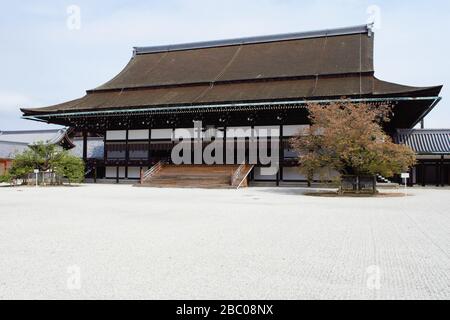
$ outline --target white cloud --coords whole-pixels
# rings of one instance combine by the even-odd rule
[[[13,114],[18,112],[20,107],[30,106],[33,105],[37,105],[33,99],[23,94],[15,92],[10,92],[0,91],[0,114]]]
[[[21,119],[22,112],[21,114],[20,110],[21,107],[40,106],[42,105],[30,97],[26,95],[16,92],[0,91],[0,130],[16,130],[44,128],[49,130],[50,126],[46,124],[28,120]]]

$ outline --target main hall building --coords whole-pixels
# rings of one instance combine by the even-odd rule
[[[215,139],[223,139],[224,145],[237,143],[236,128],[248,129],[261,139],[270,139],[260,135],[258,129],[276,129],[279,136],[279,171],[271,175],[262,175],[260,163],[244,169],[244,175],[252,180],[289,181],[304,181],[305,177],[298,173],[295,156],[289,148],[288,139],[308,123],[305,105],[310,102],[330,103],[344,98],[357,102],[393,105],[394,116],[384,129],[394,137],[399,129],[411,129],[423,119],[440,100],[439,94],[442,86],[414,87],[387,82],[376,78],[373,59],[374,33],[368,25],[337,29],[163,46],[134,48],[131,60],[117,76],[99,87],[87,90],[86,95],[78,99],[43,108],[22,109],[25,118],[71,127],[84,136],[85,141],[91,136],[103,136],[105,143],[104,158],[88,161],[91,173],[113,179],[136,179],[157,163],[159,171],[163,165],[167,166],[177,131],[181,129],[190,130],[195,122],[201,121],[204,130],[215,129]],[[154,175],[156,169],[145,174],[150,177]],[[236,159],[236,166],[242,164]]]

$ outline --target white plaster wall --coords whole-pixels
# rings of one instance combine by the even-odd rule
[[[140,167],[128,167],[128,178],[140,178]]]
[[[151,134],[151,138],[154,139],[172,139],[172,137],[173,129],[152,129]]]
[[[174,132],[174,138],[177,139],[183,138],[184,139],[192,139],[197,138],[198,132],[195,132],[194,128],[176,128]],[[200,133],[200,137],[202,134],[203,133]]]
[[[106,178],[116,178],[116,167],[106,167],[105,174],[106,174]],[[125,167],[119,167],[119,178],[125,178]]]
[[[106,177],[109,178],[114,178],[116,175],[116,167],[106,167],[105,172]]]
[[[108,130],[106,133],[106,140],[126,140],[126,130]]]
[[[129,130],[128,135],[128,139],[131,140],[145,140],[149,138],[149,130],[147,129],[142,129],[140,130]]]

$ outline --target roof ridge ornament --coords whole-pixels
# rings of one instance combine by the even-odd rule
[[[375,22],[374,21],[369,23],[368,23],[366,27],[367,27],[368,35],[370,38],[373,35],[375,26]]]

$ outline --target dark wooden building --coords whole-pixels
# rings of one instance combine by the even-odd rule
[[[439,186],[450,185],[450,129],[399,129],[395,137],[396,142],[410,146],[417,154],[417,164],[411,169],[410,176],[410,183],[421,185],[434,185]]]
[[[265,136],[257,133],[261,129],[276,129],[280,145],[278,172],[270,176],[260,174],[261,163],[256,163],[251,175],[253,180],[296,181],[306,180],[299,174],[287,140],[304,126],[308,126],[306,104],[313,101],[327,103],[346,97],[352,101],[376,104],[387,103],[394,105],[394,118],[386,126],[385,130],[393,136],[399,129],[411,129],[438,103],[441,86],[423,87],[412,87],[383,81],[375,77],[373,58],[374,34],[368,25],[329,30],[152,47],[136,47],[128,64],[118,75],[106,83],[94,89],[87,90],[86,95],[78,99],[47,107],[34,109],[22,109],[25,118],[73,127],[79,132],[105,135],[105,155],[103,160],[92,165],[104,167],[107,178],[138,179],[142,168],[148,168],[169,156],[178,130],[193,128],[193,121],[201,121],[204,130],[213,128],[216,132],[215,139],[223,139],[225,146],[240,137],[230,133],[230,129],[242,128],[264,140]]]

